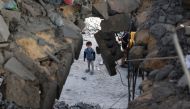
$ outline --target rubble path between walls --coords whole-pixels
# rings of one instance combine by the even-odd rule
[[[83,48],[80,55],[79,60],[75,61],[72,66],[68,77],[64,87],[60,98],[59,101],[65,101],[66,104],[73,105],[82,102],[90,104],[99,104],[103,109],[105,108],[106,109],[111,108],[111,107],[114,103],[118,101],[112,108],[119,108],[126,109],[128,105],[128,94],[127,87],[122,85],[119,74],[115,76],[110,77],[104,65],[99,65],[100,61],[102,61],[101,55],[97,55],[97,57],[95,63],[95,71],[94,75],[90,75],[89,73],[85,73],[87,66],[86,62],[83,61],[83,52],[85,48],[85,41],[83,45]],[[117,67],[121,73],[123,78],[123,80],[127,85],[127,81],[126,77],[127,73],[127,69],[117,66]],[[93,38],[86,37],[88,38],[84,38],[84,40],[92,41],[93,45],[93,48],[95,48],[97,44],[96,43],[94,38],[92,37]],[[138,82],[137,84],[140,84],[140,78]],[[123,98],[119,101],[117,100],[121,98]],[[137,90],[137,94],[139,93]]]

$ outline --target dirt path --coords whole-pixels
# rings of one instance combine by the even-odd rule
[[[127,89],[127,87],[123,86],[121,82],[119,74],[115,76],[111,77],[109,76],[106,69],[104,65],[99,65],[99,62],[102,60],[100,55],[97,55],[96,61],[95,64],[95,73],[96,74],[92,75],[85,73],[85,69],[87,68],[87,64],[83,60],[83,53],[85,46],[86,41],[84,41],[84,45],[79,60],[75,61],[73,65],[72,66],[71,70],[61,95],[60,100],[64,101],[70,105],[72,105],[79,102],[98,104],[104,108],[105,109],[112,108],[110,107],[115,108],[126,109],[128,104]],[[127,69],[123,69],[119,67],[118,68],[122,75],[124,81],[127,85],[126,73]],[[94,45],[93,44],[93,49],[97,45],[94,38],[84,38],[84,40],[88,40],[92,41]],[[118,102],[114,105],[112,105],[116,102]],[[121,100],[118,99],[122,98]]]

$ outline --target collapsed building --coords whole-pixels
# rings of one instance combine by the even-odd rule
[[[115,40],[115,33],[126,31],[130,31],[132,21],[134,22],[134,26],[136,29],[135,46],[132,47],[129,52],[129,59],[145,59],[137,62],[129,62],[137,68],[149,73],[148,78],[142,84],[142,95],[129,103],[129,109],[165,109],[172,108],[170,109],[188,108],[190,107],[188,97],[189,95],[186,81],[180,63],[178,59],[160,60],[146,60],[146,58],[163,57],[177,56],[173,41],[172,42],[173,34],[177,34],[184,52],[184,54],[187,54],[190,45],[189,32],[190,4],[187,0],[100,0],[75,0],[71,2],[60,0],[0,0],[0,42],[1,86],[1,105],[6,104],[5,108],[14,104],[25,108],[40,109],[51,109],[56,98],[59,97],[62,89],[69,73],[70,67],[74,61],[74,59],[78,59],[83,41],[82,35],[82,30],[85,26],[84,19],[91,16],[99,17],[104,19],[101,23],[101,30],[95,34],[95,37],[99,46],[99,50],[104,60],[106,66],[111,76],[113,76],[117,73],[115,68],[116,64],[115,61],[123,57],[123,53],[120,49],[119,45]],[[179,26],[183,23],[183,27]],[[176,82],[171,82],[172,80]]]

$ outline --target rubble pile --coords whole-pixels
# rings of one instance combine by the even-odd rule
[[[189,10],[190,4],[185,0],[141,0],[142,4],[138,9],[135,16],[136,20],[136,24],[138,28],[135,41],[136,41],[136,46],[133,47],[130,53],[132,59],[144,58],[165,57],[173,57],[178,55],[174,46],[173,38],[176,33],[178,35],[179,41],[185,56],[189,51],[189,44],[188,40],[190,34],[188,34],[189,22]],[[133,63],[135,64],[145,71],[149,73],[148,79],[142,82],[142,91],[143,91],[142,95],[135,100],[129,104],[129,109],[185,109],[190,108],[189,102],[189,94],[186,80],[180,64],[179,59],[174,59],[170,60],[145,60],[138,63]],[[144,56],[140,55],[143,54]]]
[[[83,41],[81,30],[85,27],[83,22],[86,17],[91,15],[91,1],[75,0],[77,1],[71,0],[0,0],[0,68],[0,75],[3,79],[1,86],[2,99],[2,103],[0,104],[0,108],[4,106],[8,109],[15,109],[12,104],[25,108],[40,109],[51,109],[53,105],[56,98],[58,98],[62,90],[62,88],[65,82],[74,59],[78,59],[82,45]]]

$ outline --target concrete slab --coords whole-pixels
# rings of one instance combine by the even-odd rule
[[[5,69],[10,72],[16,74],[20,77],[24,79],[25,80],[30,80],[34,81],[36,78],[32,72],[27,69],[24,65],[19,62],[16,58],[12,57],[4,66]]]

